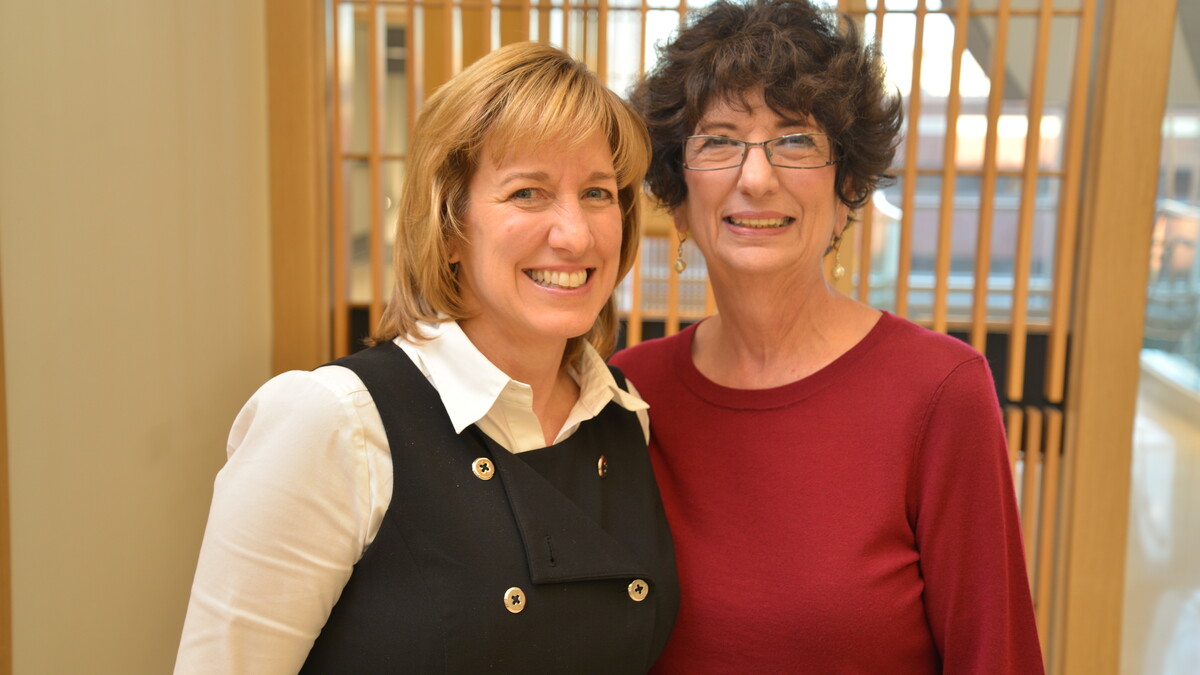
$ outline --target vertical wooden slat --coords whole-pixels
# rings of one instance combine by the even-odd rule
[[[1118,672],[1131,458],[1150,248],[1147,232],[1154,215],[1158,168],[1176,5],[1174,1],[1105,0],[1094,96],[1090,103],[1091,127],[1083,212],[1076,291],[1073,302],[1072,340],[1066,408],[1067,428],[1065,460],[1072,475],[1067,531],[1066,568],[1057,581],[1065,585],[1066,610],[1059,639],[1063,672],[1103,675]]]
[[[643,328],[642,323],[643,319],[641,303],[642,295],[642,280],[641,269],[643,257],[643,251],[640,245],[634,265],[630,273],[631,295],[631,307],[626,320],[626,346],[634,346],[642,341]]]
[[[529,0],[520,0],[519,4],[502,0],[496,4],[500,15],[500,46],[527,40],[529,31]]]
[[[483,54],[490,52],[493,48],[493,0],[480,0],[483,7],[483,25],[484,43]]]
[[[1010,0],[1000,0],[991,52],[990,89],[987,110],[987,120],[978,223],[972,307],[969,341],[976,350],[984,352],[986,348],[987,326],[987,307],[990,281],[991,245],[995,206],[997,172],[996,161],[998,141],[998,123],[1002,112],[1006,74]]]
[[[872,250],[874,224],[876,212],[872,201],[868,201],[859,212],[859,236],[860,240],[856,298],[861,302],[870,304],[870,279],[873,249]]]
[[[1061,459],[1063,418],[1061,412],[1055,409],[1048,409],[1045,414],[1045,435],[1040,517],[1037,535],[1038,540],[1034,591],[1036,621],[1044,654],[1048,655],[1048,648],[1051,637],[1051,610],[1054,600],[1054,563],[1058,540],[1060,468]]]
[[[957,3],[954,21],[954,39],[951,69],[951,87],[947,103],[943,160],[943,169],[938,241],[935,271],[935,286],[932,329],[943,333],[947,331],[947,311],[955,204],[957,169],[957,122],[961,107],[961,92],[960,87],[962,64],[966,47],[969,22],[969,3],[961,1]]]
[[[1054,275],[1049,319],[1050,323],[1047,343],[1045,392],[1048,400],[1054,403],[1062,402],[1067,369],[1066,356],[1078,226],[1079,202],[1075,197],[1079,192],[1083,162],[1088,89],[1091,78],[1091,59],[1096,0],[1083,0],[1076,36],[1077,43],[1063,158],[1064,164],[1064,175],[1060,191],[1058,224],[1056,233]]]
[[[1010,464],[1014,471],[1019,457],[1021,444],[1023,424],[1023,415],[1020,407],[1013,405],[1005,406],[1005,422]]]
[[[380,65],[382,55],[378,0],[368,0],[368,71],[369,139],[368,156],[369,178],[369,241],[370,283],[369,324],[372,330],[377,325],[382,312],[381,298],[383,271],[381,152],[382,133],[380,88],[382,83],[382,75]]]
[[[630,276],[631,294],[631,307],[626,319],[626,345],[632,346],[641,342],[642,338],[642,310],[641,306],[642,290],[641,266],[643,258],[643,246],[645,239],[644,231],[638,234],[642,239],[639,246],[636,260]],[[648,0],[641,0],[639,11],[640,31],[639,36],[638,74],[643,76],[646,71],[645,46],[648,8]],[[644,218],[648,210],[654,208],[651,198],[647,195],[643,195],[641,209]]]
[[[423,56],[424,86],[423,96],[429,96],[442,84],[451,77],[454,64],[452,46],[452,13],[447,11],[446,0],[428,0],[417,4],[420,11],[419,31],[414,27],[414,32],[420,35],[422,41],[420,51]]]
[[[551,21],[551,0],[539,0],[538,5],[538,41],[548,44],[550,43]]]
[[[1038,21],[1035,57],[1028,103],[1025,152],[1015,258],[1013,272],[1012,319],[1008,342],[1007,395],[1012,401],[1023,398],[1027,335],[1028,295],[1035,210],[1040,166],[1041,125],[1045,96],[1045,88],[1052,20],[1053,2],[1043,2]]]
[[[601,82],[607,85],[608,81],[607,75],[608,73],[608,15],[609,7],[608,0],[600,0],[598,8],[597,43],[597,61],[596,72]]]
[[[875,27],[875,41],[877,45],[882,42],[885,13],[885,2],[880,2],[877,0],[876,3],[875,14],[876,18]]]
[[[570,0],[563,0],[562,8],[563,36],[563,48],[568,51],[571,51],[570,35],[571,33],[570,29],[571,23],[572,4]]]
[[[346,240],[347,234],[345,191],[345,174],[343,156],[342,88],[341,71],[342,66],[340,36],[339,3],[334,1],[332,16],[332,32],[333,65],[331,72],[333,101],[331,107],[332,126],[331,141],[331,151],[333,159],[332,176],[332,241],[331,248],[332,268],[333,356],[340,357],[349,354],[349,316],[347,280],[348,264]]]
[[[442,57],[446,65],[446,80],[461,71],[462,61],[460,52],[455,48],[454,39],[455,8],[454,0],[442,0],[442,12],[443,20],[441,27]]]
[[[906,121],[905,160],[903,186],[902,216],[896,289],[896,314],[902,317],[908,317],[909,280],[911,269],[912,230],[914,220],[919,138],[919,123],[921,108],[921,76],[923,57],[924,26],[926,14],[926,0],[918,0],[915,15],[916,24],[912,60],[912,75],[909,99],[909,107]]]
[[[1025,545],[1027,570],[1032,579],[1036,569],[1034,556],[1037,550],[1037,530],[1039,507],[1039,488],[1041,476],[1043,472],[1042,439],[1043,415],[1039,408],[1030,406],[1025,409],[1025,423],[1021,504],[1020,514]]]
[[[576,57],[588,64],[588,67],[594,69],[595,66],[593,57],[591,53],[591,46],[592,35],[590,29],[590,25],[592,21],[592,10],[594,6],[594,0],[582,0],[580,7],[580,13],[579,33],[578,37],[579,47]]]
[[[1053,566],[1052,594],[1053,598],[1050,608],[1050,622],[1047,632],[1047,642],[1042,647],[1047,656],[1046,665],[1047,675],[1059,675],[1064,673],[1063,667],[1064,651],[1062,644],[1064,640],[1067,611],[1067,588],[1066,577],[1069,568],[1068,553],[1070,542],[1070,534],[1073,527],[1070,510],[1071,506],[1074,502],[1075,466],[1068,441],[1064,435],[1061,466],[1062,470],[1060,511],[1059,520],[1061,524],[1056,542]],[[1069,426],[1067,414],[1063,412],[1064,433]]]
[[[870,278],[873,250],[873,233],[878,213],[874,207],[874,203],[870,201],[864,206],[864,216],[862,222],[862,261],[859,273],[859,279],[858,300],[870,304]],[[875,22],[874,39],[877,47],[881,45],[885,18],[885,3],[876,1],[875,11]]]
[[[406,138],[412,139],[421,102],[421,95],[424,91],[424,65],[423,40],[416,29],[416,2],[408,2],[406,8],[406,108],[408,131]],[[490,23],[491,11],[486,13]],[[488,33],[490,37],[490,24]]]
[[[461,57],[458,67],[466,67],[491,51],[491,9],[489,0],[475,0],[463,4],[458,10],[458,23],[461,33],[461,43],[457,46],[461,51]]]
[[[646,47],[647,35],[646,37],[649,6],[647,0],[641,0],[639,12],[640,27],[639,54],[639,64],[638,71],[639,75],[644,75],[646,71]]]

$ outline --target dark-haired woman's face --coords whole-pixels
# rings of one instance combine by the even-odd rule
[[[835,165],[806,169],[779,167],[769,163],[763,147],[751,147],[742,166],[708,171],[684,169],[688,197],[675,211],[677,228],[690,233],[703,253],[714,280],[735,275],[770,275],[775,283],[810,283],[823,278],[822,258],[836,229],[840,231],[846,221],[847,210],[835,194]],[[790,134],[822,132],[811,119],[790,119],[765,106],[761,91],[745,96],[745,106],[720,100],[709,107],[693,133],[731,138],[751,142],[761,142]]]

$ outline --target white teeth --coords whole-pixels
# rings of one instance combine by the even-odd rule
[[[536,283],[543,286],[555,288],[577,288],[583,285],[587,280],[587,270],[568,272],[545,270],[526,270],[526,274]]]
[[[757,228],[764,228],[781,227],[788,223],[791,218],[730,218],[729,220],[734,224],[742,227]]]

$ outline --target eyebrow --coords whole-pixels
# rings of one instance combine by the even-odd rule
[[[549,176],[546,172],[514,172],[506,175],[500,183],[501,186],[505,186],[512,182],[521,180],[544,181],[548,180]]]
[[[787,133],[817,133],[819,128],[815,125],[800,120],[788,119],[780,119],[775,127],[776,131],[789,128],[798,128],[804,131],[797,131]],[[714,130],[727,131],[737,131],[736,125],[730,122],[701,120],[697,127],[699,131],[709,132]]]
[[[534,172],[516,172],[508,174],[504,177],[500,184],[503,187],[515,181],[528,180],[542,182],[550,180],[549,174],[545,172],[536,171]],[[585,182],[601,181],[606,180],[616,180],[616,176],[614,172],[594,171],[585,178]]]

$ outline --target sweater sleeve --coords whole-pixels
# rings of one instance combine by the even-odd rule
[[[931,630],[942,657],[945,675],[1044,673],[1034,617],[1015,494],[1002,421],[987,363],[979,357],[963,362],[949,373],[931,400],[917,445],[909,496],[924,583],[924,600]]]

